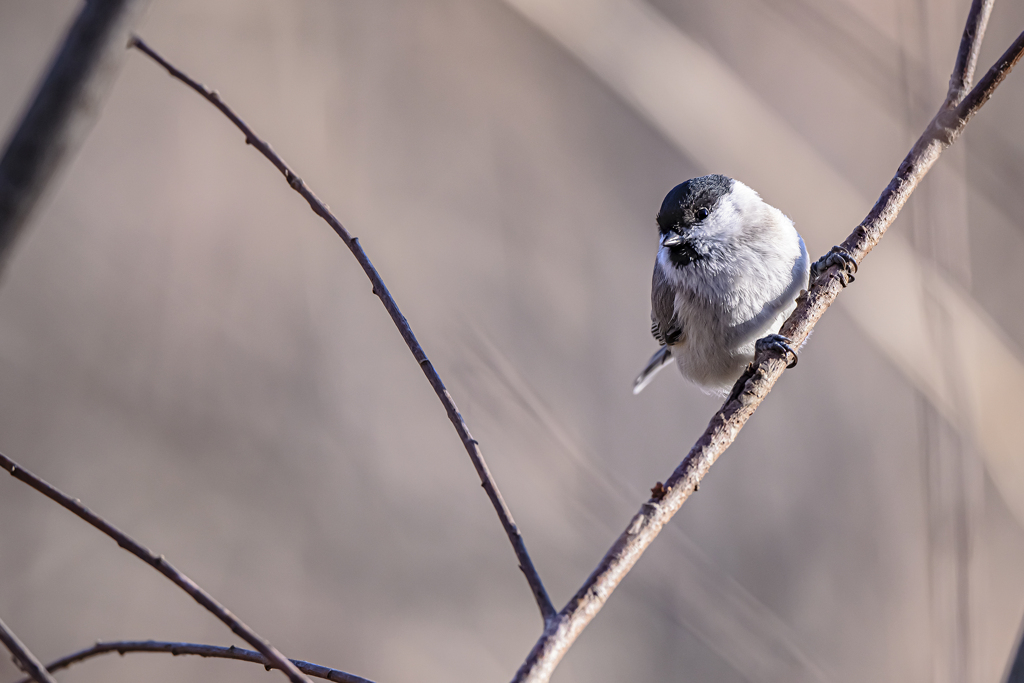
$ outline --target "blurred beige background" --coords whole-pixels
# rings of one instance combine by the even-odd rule
[[[657,241],[653,218],[667,189],[689,177],[715,171],[736,174],[793,217],[816,255],[843,238],[866,211],[942,98],[968,4],[967,0],[418,0],[198,1],[153,2],[140,33],[170,60],[215,89],[278,150],[364,244],[478,437],[557,606],[565,603],[647,496],[694,442],[718,404],[668,371],[637,398],[630,381],[656,346],[648,333],[649,278]],[[168,557],[284,652],[384,682],[509,680],[540,632],[540,619],[498,522],[445,415],[350,253],[220,115],[138,53],[131,54],[99,122],[17,247],[0,286],[0,449]],[[570,681],[1000,681],[1024,612],[1024,529],[1012,471],[1021,460],[1019,413],[1002,422],[994,442],[978,428],[977,407],[1003,390],[971,378],[1015,376],[1024,362],[1024,280],[1016,276],[1024,251],[1024,74],[1014,72],[924,184],[842,303],[821,322],[800,360],[564,660],[554,680]],[[66,512],[9,478],[0,484],[0,615],[44,661],[103,639],[164,639],[227,644],[240,642],[176,588]],[[3,0],[0,4],[0,129],[10,131],[78,3],[54,0]],[[252,665],[150,655],[98,659],[60,675],[66,681],[282,680]],[[981,62],[985,69],[1024,26],[1024,4],[997,2]],[[998,353],[946,341],[964,328],[998,341]],[[910,289],[885,288],[884,273],[913,275]],[[889,331],[913,318],[927,338]],[[0,678],[16,678],[14,665],[0,657]],[[873,311],[894,327],[869,325]]]

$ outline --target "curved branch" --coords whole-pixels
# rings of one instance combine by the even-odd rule
[[[21,669],[29,673],[29,677],[23,680],[27,683],[34,680],[38,683],[57,683],[48,671],[31,652],[24,646],[13,632],[12,632],[0,618],[0,641],[13,655],[15,662]]]
[[[161,555],[156,555],[123,532],[87,508],[78,499],[73,499],[0,453],[0,467],[16,478],[72,512],[116,541],[118,545],[154,568],[178,586],[224,623],[238,636],[253,646],[277,668],[282,670],[293,683],[312,683],[284,655],[256,633],[187,576],[180,572]]]
[[[121,655],[132,652],[153,653],[169,653],[175,656],[186,655],[237,660],[261,664],[269,670],[277,667],[259,652],[238,648],[234,646],[225,647],[191,643],[146,640],[148,641],[124,641],[98,642],[92,646],[53,661],[45,667],[45,671],[52,672],[65,669],[75,664],[97,656],[116,652]],[[340,683],[374,683],[369,680],[349,673],[302,660],[290,660],[298,669],[307,675]],[[31,683],[31,678],[23,678],[15,683]],[[49,683],[54,683],[52,678],[48,678]]]
[[[548,625],[514,678],[513,683],[545,683],[570,646],[601,609],[611,594],[665,525],[695,490],[713,463],[733,442],[746,422],[764,399],[786,368],[786,359],[761,353],[737,382],[722,408],[711,420],[704,433],[665,483],[652,488],[654,496],[645,503],[578,592]],[[901,164],[896,174],[864,220],[841,245],[860,263],[880,240],[919,183],[944,149],[957,139],[970,119],[987,100],[1024,53],[1024,36],[1023,32],[979,83],[954,110],[941,108]],[[813,327],[844,287],[835,265],[821,274],[797,300],[798,305],[780,331],[798,347],[806,340]]]
[[[192,88],[216,107],[245,135],[246,143],[252,145],[282,173],[290,186],[306,200],[314,212],[329,224],[353,254],[372,283],[373,293],[378,296],[444,407],[462,442],[495,509],[512,545],[521,569],[525,575],[545,623],[555,615],[555,610],[537,571],[526,549],[524,540],[511,514],[484,459],[478,442],[474,439],[450,394],[416,338],[409,324],[358,240],[352,236],[330,210],[291,169],[269,144],[259,138],[237,114],[224,103],[217,92],[192,79],[167,61],[135,35],[129,45],[140,50],[168,71],[170,75]]]

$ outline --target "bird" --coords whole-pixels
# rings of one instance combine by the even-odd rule
[[[661,346],[634,381],[633,394],[639,394],[662,368],[674,360],[683,376],[708,394],[725,396],[762,346],[768,346],[797,360],[789,339],[777,333],[795,308],[798,295],[808,287],[810,277],[829,265],[842,265],[854,260],[835,249],[812,266],[804,242],[789,217],[763,200],[758,193],[740,181],[716,173],[686,180],[667,193],[657,217],[659,247],[654,267],[651,297],[651,333]]]

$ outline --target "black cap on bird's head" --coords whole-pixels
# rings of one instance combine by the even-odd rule
[[[678,185],[667,194],[657,217],[658,228],[662,236],[661,244],[667,247],[671,258],[677,265],[684,266],[701,257],[688,238],[688,233],[693,226],[702,222],[713,212],[720,199],[731,192],[733,180],[723,175],[713,174],[688,180]]]

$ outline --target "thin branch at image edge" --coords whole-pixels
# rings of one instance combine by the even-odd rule
[[[16,478],[72,512],[116,541],[118,545],[154,568],[178,586],[230,628],[232,632],[253,646],[273,664],[273,668],[280,669],[294,683],[312,683],[291,661],[239,619],[194,582],[168,562],[162,555],[157,555],[87,508],[77,499],[73,499],[0,453],[0,467]]]
[[[430,362],[407,321],[357,238],[352,236],[330,210],[291,169],[270,145],[257,136],[249,127],[221,98],[219,93],[194,80],[166,60],[138,37],[134,36],[128,45],[138,49],[167,70],[169,74],[194,90],[215,106],[244,134],[246,143],[253,146],[283,174],[290,187],[304,198],[315,213],[328,223],[353,254],[370,280],[375,294],[381,301],[445,409],[462,442],[495,509],[512,545],[521,569],[527,580],[546,625],[554,616],[555,610],[526,548],[524,540],[511,514],[484,459],[478,442],[472,436],[466,423],[436,370]]]
[[[92,646],[66,656],[52,662],[45,667],[46,671],[53,672],[65,669],[77,663],[102,655],[116,652],[121,655],[129,653],[168,653],[175,656],[184,655],[192,655],[208,658],[222,658],[250,662],[260,664],[268,669],[275,668],[265,656],[255,651],[238,648],[234,646],[225,647],[192,643],[146,640],[148,641],[123,641],[97,642]],[[373,681],[338,670],[302,660],[289,660],[306,675],[341,683],[373,683]],[[23,678],[15,683],[31,683],[31,678]],[[53,683],[52,677],[47,683]]]

